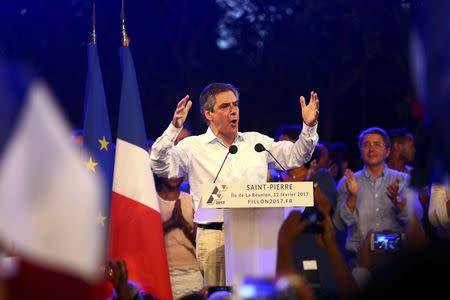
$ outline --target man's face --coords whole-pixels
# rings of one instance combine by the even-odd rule
[[[415,155],[415,150],[414,139],[412,136],[408,136],[403,142],[401,145],[401,149],[400,158],[406,163],[411,163],[414,161]]]
[[[389,154],[390,149],[386,147],[385,143],[381,135],[375,133],[371,134],[367,134],[364,138],[360,147],[361,158],[366,166],[371,167],[379,166],[384,164]]]
[[[234,139],[238,131],[239,117],[239,112],[238,101],[235,95],[232,91],[228,91],[217,94],[215,97],[215,103],[213,111],[205,111],[205,115],[213,132],[220,138],[224,138]]]

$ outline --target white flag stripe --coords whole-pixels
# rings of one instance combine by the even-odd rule
[[[84,162],[86,159],[69,139],[69,128],[56,106],[52,95],[43,83],[32,84],[27,94],[26,106],[19,120],[19,124],[6,149],[0,163],[0,239],[12,240],[16,250],[30,261],[42,266],[60,270],[87,280],[94,280],[98,272],[102,253],[103,239],[96,227],[96,216],[100,208],[102,196],[101,186],[99,178],[87,172]]]
[[[153,175],[150,166],[150,161],[149,154],[146,150],[118,138],[116,146],[116,153],[114,169],[113,191],[134,200],[151,208],[158,212],[160,212],[155,190]],[[135,175],[139,173],[139,177]]]

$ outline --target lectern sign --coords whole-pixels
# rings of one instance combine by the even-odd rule
[[[313,182],[268,182],[270,183],[248,184],[202,184],[200,188],[201,192],[202,208],[239,208],[278,207],[307,206],[313,206]]]

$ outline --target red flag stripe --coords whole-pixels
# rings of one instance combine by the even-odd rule
[[[129,279],[136,283],[147,293],[158,299],[171,299],[173,295],[164,293],[171,291],[170,284],[166,279],[169,277],[167,259],[159,259],[166,256],[160,214],[152,209],[134,200],[120,194],[113,192],[112,197],[111,217],[110,230],[110,250],[109,257],[113,259],[121,258],[125,260],[127,264],[129,275]],[[147,271],[152,269],[152,273]]]

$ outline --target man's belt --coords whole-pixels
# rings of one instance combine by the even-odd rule
[[[223,226],[223,222],[213,222],[211,223],[201,224],[197,224],[197,227],[204,229],[215,230],[222,230]]]

